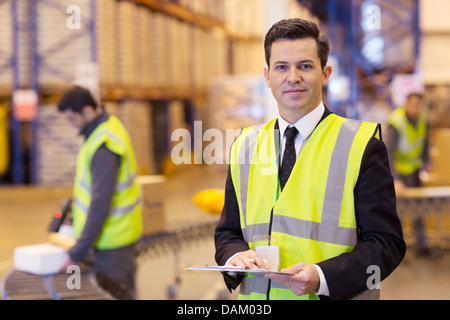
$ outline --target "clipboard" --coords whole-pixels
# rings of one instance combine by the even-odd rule
[[[291,273],[287,273],[278,271],[273,271],[262,269],[246,269],[245,267],[225,266],[207,266],[207,265],[203,267],[191,267],[185,268],[185,270],[198,271],[206,271],[225,272],[239,274],[246,274],[256,276],[264,276],[267,274],[275,274],[292,275]]]

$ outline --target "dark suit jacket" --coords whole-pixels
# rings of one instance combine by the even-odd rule
[[[369,142],[362,159],[361,171],[354,192],[356,218],[359,234],[359,242],[352,253],[345,253],[333,258],[318,263],[324,274],[329,290],[331,299],[346,299],[353,298],[367,289],[367,280],[373,273],[367,271],[370,265],[379,266],[381,273],[381,280],[387,277],[401,262],[406,251],[406,247],[403,237],[401,225],[396,210],[396,198],[385,145],[380,139],[372,138]],[[225,203],[221,217],[215,231],[216,261],[219,265],[224,265],[228,258],[237,252],[249,250],[248,244],[244,241],[240,225],[238,204],[230,172],[228,172],[225,193]],[[239,285],[242,278],[234,278],[224,274],[225,280],[229,289],[234,289]],[[326,108],[321,120],[325,119],[331,112]]]

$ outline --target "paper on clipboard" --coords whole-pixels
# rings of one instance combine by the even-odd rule
[[[185,268],[185,270],[202,271],[213,271],[235,273],[248,274],[256,276],[263,276],[267,274],[281,274],[290,275],[292,274],[278,271],[273,271],[262,269],[247,269],[243,267],[227,266],[205,266],[203,267],[193,267]]]

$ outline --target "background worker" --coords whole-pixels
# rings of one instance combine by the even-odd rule
[[[429,150],[428,128],[424,109],[423,96],[419,93],[413,92],[408,95],[405,105],[394,110],[388,118],[388,131],[387,148],[390,160],[391,170],[394,177],[394,181],[397,195],[401,196],[406,187],[422,187],[420,173],[422,170],[431,171],[431,166]],[[430,251],[427,245],[424,226],[422,217],[414,218],[413,225],[416,237],[417,254],[421,255],[428,255]]]
[[[78,153],[77,158],[76,173],[73,194],[73,205],[72,210],[74,231],[77,239],[76,243],[69,251],[69,258],[63,266],[61,271],[66,272],[67,266],[80,262],[86,255],[90,249],[94,248],[97,279],[102,288],[109,292],[117,299],[136,299],[135,277],[136,273],[136,266],[134,244],[140,238],[142,231],[142,220],[138,186],[136,180],[137,171],[135,158],[130,139],[122,123],[114,116],[108,114],[93,98],[89,90],[78,86],[74,86],[67,90],[63,95],[58,104],[59,111],[63,113],[71,125],[80,130],[80,134],[84,136],[85,140]]]
[[[327,83],[332,71],[331,67],[326,65],[330,48],[329,38],[321,34],[314,23],[300,19],[288,19],[275,23],[266,35],[264,44],[267,66],[264,72],[266,81],[278,103],[278,117],[264,125],[244,129],[232,146],[229,171],[226,184],[225,205],[215,233],[217,264],[252,268],[266,268],[263,258],[255,251],[255,236],[267,234],[277,237],[280,269],[292,275],[272,275],[265,277],[236,277],[224,273],[225,280],[230,291],[240,285],[239,299],[313,299],[324,298],[339,299],[379,297],[379,292],[368,289],[369,267],[377,266],[381,282],[400,264],[406,250],[401,227],[396,211],[394,186],[385,145],[380,139],[380,125],[341,118],[330,112],[322,103],[322,89]]]

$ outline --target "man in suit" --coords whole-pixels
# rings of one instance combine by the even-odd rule
[[[278,103],[278,117],[264,125],[244,129],[232,146],[229,171],[226,184],[225,205],[215,232],[216,260],[219,265],[239,266],[251,269],[266,268],[264,261],[256,251],[254,238],[260,235],[276,236],[279,249],[279,263],[282,270],[290,275],[273,274],[262,277],[239,276],[223,273],[229,290],[240,287],[239,299],[311,299],[324,298],[339,299],[379,297],[379,290],[368,290],[372,275],[376,275],[381,282],[399,265],[404,256],[406,248],[396,210],[395,193],[385,145],[381,140],[380,125],[343,118],[331,113],[322,103],[322,89],[327,83],[333,69],[326,65],[330,48],[329,41],[312,22],[300,19],[287,19],[274,24],[266,35],[264,44],[267,66],[264,71],[266,81]]]

